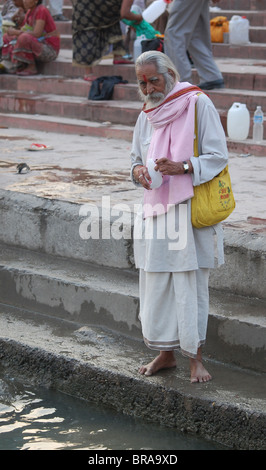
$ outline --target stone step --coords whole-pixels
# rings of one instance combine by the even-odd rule
[[[257,105],[261,105],[262,109],[266,110],[266,92],[263,86],[266,82],[266,76],[248,76],[243,74],[242,88],[231,88],[227,87],[223,89],[217,89],[206,91],[207,94],[211,99],[217,109],[228,111],[234,102],[238,102],[245,103],[252,116],[256,109]],[[49,84],[49,77],[45,77],[42,82],[40,75],[39,84],[36,86],[35,82],[32,88],[30,83],[25,81],[20,83],[19,90],[24,91],[30,91],[34,89],[36,93],[46,93],[50,94],[78,96],[88,98],[91,85],[91,81],[87,82],[81,79],[77,80],[70,80],[66,81],[62,78],[51,78]],[[126,101],[130,106],[130,102],[141,102],[138,93],[138,88],[136,84],[119,84],[114,87],[113,99],[110,101]],[[236,85],[235,77],[225,76],[225,84],[231,80]],[[251,87],[243,88],[244,82]],[[241,77],[239,77],[239,84],[241,81]],[[251,89],[252,85],[254,85],[254,89]],[[42,89],[43,81],[45,83]]]
[[[259,27],[250,27],[250,41],[248,44],[238,45],[240,46],[221,43],[212,43],[212,48],[213,54],[215,58],[222,57],[227,58],[225,57],[236,58],[240,58],[247,59],[251,58],[265,60],[266,37],[266,32],[265,28]],[[61,34],[61,48],[64,49],[72,50],[72,36],[68,34]]]
[[[244,59],[218,58],[216,62],[224,77],[226,88],[247,89],[245,90],[253,89],[259,91],[265,91],[266,73],[265,60],[253,59]],[[71,52],[62,49],[59,56],[55,62],[43,65],[39,71],[47,76],[52,75],[57,75],[69,78],[82,78],[87,75],[83,67],[73,67],[71,61],[72,61]],[[113,65],[111,59],[103,59],[101,63],[94,67],[91,73],[93,78],[103,76],[118,75],[131,84],[136,84],[135,65]],[[195,84],[199,82],[196,70],[192,66],[192,79]]]
[[[266,0],[220,0],[219,5],[219,6],[222,10],[226,9],[233,10],[245,11],[246,10],[255,11],[259,10],[260,11],[265,11],[266,9]]]
[[[232,5],[232,9],[222,8],[227,3],[220,3],[221,6],[219,11],[210,11],[210,17],[212,18],[216,16],[226,16],[230,20],[233,15],[246,16],[250,22],[249,37],[251,43],[249,46],[245,45],[241,45],[240,48],[233,47],[221,48],[221,44],[213,44],[213,52],[215,57],[238,57],[247,58],[251,57],[255,59],[258,58],[264,59],[265,55],[261,49],[261,45],[263,42],[263,48],[266,48],[266,9],[264,10],[261,6],[260,2],[258,10],[251,9],[249,4],[247,9],[242,8],[236,9],[236,5]],[[67,22],[58,22],[57,25],[61,35],[61,48],[72,49],[72,21]],[[71,7],[67,7],[67,12],[65,16],[71,19]]]
[[[266,27],[266,11],[242,10],[244,9],[238,10],[223,9],[220,11],[210,11],[210,17],[211,19],[218,16],[224,16],[230,21],[233,15],[241,16],[245,16],[249,21],[250,28],[258,27],[258,26],[262,27]],[[67,33],[70,34],[70,29],[66,29]]]
[[[22,78],[15,75],[0,75],[0,89],[5,90],[14,90],[24,92],[47,93],[61,95],[78,96],[88,98],[90,88],[92,81],[95,76],[91,76],[89,82],[82,77],[72,78],[56,75],[36,75],[25,78]],[[205,92],[214,98],[222,93],[223,97],[222,103],[226,99],[224,95],[228,95],[230,105],[232,95],[236,96],[235,101],[239,101],[238,94],[242,94],[241,98],[245,103],[248,98],[247,95],[253,96],[258,95],[258,100],[263,99],[265,92],[266,74],[261,73],[262,66],[255,64],[254,66],[245,64],[241,61],[239,65],[241,70],[237,73],[233,70],[228,70],[229,65],[220,63],[225,83],[225,89],[216,89]],[[116,100],[140,101],[136,80],[132,78],[132,82],[117,84],[114,88],[113,98]],[[97,67],[97,76],[107,76],[116,75],[115,69],[111,64],[108,69],[105,65]],[[197,84],[198,78],[195,70],[193,76],[193,82]],[[217,105],[228,109],[228,103],[225,102],[224,106]],[[253,106],[249,109],[253,111]]]
[[[265,44],[255,43],[250,43],[246,45],[239,45],[239,46],[227,44],[219,44],[213,43],[212,46],[213,56],[216,58],[222,58],[220,57],[234,59],[240,58],[247,59],[256,59],[265,60]]]
[[[266,10],[266,0],[220,0],[218,7],[223,11],[226,10],[230,10],[235,12],[235,14],[241,13],[246,15],[248,12],[252,12],[256,13],[259,12],[263,15]],[[72,6],[72,0],[64,0],[63,11],[64,11],[64,15],[70,18],[70,13],[68,16],[67,13],[72,12],[73,7]],[[218,12],[219,15],[219,9]]]
[[[215,441],[219,450],[262,450],[266,448],[265,439],[266,416],[265,411],[265,395],[266,385],[265,374],[227,365],[217,361],[211,361],[204,357],[206,366],[213,378],[212,382],[190,385],[188,359],[177,354],[178,366],[174,369],[160,372],[152,377],[141,376],[138,372],[140,365],[147,363],[155,357],[140,340],[132,340],[106,328],[87,326],[50,317],[22,309],[1,305],[0,324],[0,354],[2,370],[9,377],[16,377],[20,382],[53,389],[92,403],[101,404],[142,421],[157,423],[161,426],[160,432],[164,432],[164,426],[211,442],[211,449]],[[150,462],[154,458],[154,452],[142,450],[141,456]],[[166,457],[168,463],[176,463],[176,451]],[[180,465],[181,452],[177,458]],[[248,455],[243,453],[246,462]]]
[[[207,91],[208,95],[213,102],[215,106],[218,110],[223,110],[228,111],[234,102],[245,103],[250,113],[251,119],[253,116],[253,114],[256,109],[257,105],[261,105],[262,109],[266,110],[266,91],[245,90],[245,89],[238,90],[232,89],[226,88],[228,89],[215,90]]]
[[[48,76],[53,75],[51,76],[57,75],[66,77],[71,78],[82,78],[87,75],[92,73],[96,77],[104,75],[117,75],[122,76],[126,80],[132,83],[136,83],[135,69],[134,64],[117,65],[113,66],[111,59],[104,59],[100,64],[93,67],[93,69],[81,66],[72,66],[72,55],[71,51],[66,49],[62,49],[56,61],[50,63],[44,64],[40,64],[39,68],[39,72]]]
[[[57,22],[56,25],[61,37],[65,35],[68,36],[72,36],[72,21],[66,21],[62,22]],[[62,43],[61,46],[62,48]]]
[[[82,97],[88,99],[88,97],[92,81],[87,81],[82,78],[66,78],[62,76],[44,75],[40,74],[31,77],[27,77],[27,80],[20,80],[19,77],[15,76],[4,75],[0,76],[0,89],[10,91],[28,92],[32,93],[32,89],[36,93],[51,94]],[[130,83],[124,84],[121,83],[114,86],[113,99],[117,100],[140,101],[137,90],[137,84]]]
[[[263,51],[257,46],[256,50],[255,48],[256,44],[263,44],[264,51],[266,47],[266,26],[250,26],[249,31],[249,39],[250,43],[247,45],[245,44],[240,47],[245,49],[243,49],[241,57],[246,57],[246,58],[250,57],[250,53],[252,50],[252,57],[259,58],[263,59]],[[60,39],[61,47],[65,49],[72,49],[72,34],[66,34],[60,33]],[[232,46],[230,46],[229,52],[230,56],[234,57],[238,57],[238,49]],[[214,55],[216,55],[216,50],[220,44],[213,43],[213,49]],[[225,54],[228,54],[228,50],[225,51],[221,49]],[[221,55],[221,52],[218,54]],[[260,57],[257,55],[260,54]]]
[[[249,38],[250,42],[255,43],[266,43],[266,26],[262,27],[263,26],[253,26],[249,28]]]
[[[119,124],[122,122],[127,125],[134,125],[142,106],[140,102],[131,101],[127,102],[114,100],[110,101],[88,101],[88,99],[74,96],[57,95],[10,91],[0,91],[0,108],[1,112],[20,112],[28,114],[44,114],[53,116],[64,117],[66,116],[71,118],[102,122],[109,121],[115,124]]]
[[[69,5],[66,4],[66,0],[64,0],[63,11],[63,15],[71,21],[72,19],[72,15],[73,9],[71,4]],[[63,22],[57,22],[57,24],[61,23]]]
[[[0,190],[0,213],[2,222],[0,228],[0,243],[11,245],[30,250],[106,267],[125,270],[134,270],[132,235],[134,220],[134,208],[132,200],[139,202],[130,181],[128,187],[125,180],[127,176],[123,172],[119,180],[117,172],[112,171],[112,163],[110,162],[111,179],[115,185],[110,187],[110,177],[106,174],[102,176],[102,186],[93,185],[93,181],[88,187],[83,199],[79,203],[60,200],[56,198],[40,197],[22,192],[14,186],[9,186],[12,190]],[[211,287],[232,293],[266,299],[265,284],[264,280],[266,276],[266,254],[265,220],[264,224],[240,223],[224,223],[224,236],[226,263],[212,273],[210,283]],[[122,214],[123,223],[122,232],[118,230],[119,213],[115,201],[124,203]],[[55,180],[63,184],[64,176],[56,178],[56,167],[52,167],[52,161],[50,165],[55,173]],[[71,179],[63,188],[69,194],[71,183]],[[87,236],[91,226],[99,231]],[[108,195],[109,207],[101,196]],[[84,206],[84,201],[90,201],[91,206]],[[91,170],[84,170],[88,179]],[[40,177],[37,171],[35,185]],[[111,155],[116,151],[109,146]],[[108,190],[100,189],[108,186]]]
[[[37,115],[5,113],[0,113],[0,122],[2,128],[9,128],[25,129],[56,133],[63,135],[66,134],[77,134],[87,136],[93,136],[112,139],[122,139],[131,143],[133,135],[133,127],[120,124],[115,125],[110,122],[106,121],[102,123],[78,119],[74,119],[63,117],[58,117],[43,115]],[[265,156],[266,152],[266,142],[259,144],[254,144],[253,139],[247,139],[243,141],[233,141],[227,137],[227,142],[228,150],[235,153],[247,155]],[[223,120],[225,123],[226,115]]]
[[[100,64],[94,66],[92,72],[89,68],[78,66],[72,66],[72,51],[65,49],[61,49],[60,53],[56,61],[46,64],[41,64],[39,68],[39,72],[47,76],[62,76],[66,78],[82,78],[87,75],[92,73],[94,77],[109,75],[119,75],[130,83],[136,83],[135,69],[134,64],[130,65],[113,65],[111,59],[103,59]],[[258,57],[254,58],[250,57],[237,59],[228,57],[224,58],[222,53],[220,58],[215,58],[218,67],[225,76],[226,86],[233,88],[239,88],[265,90],[265,78],[266,74],[265,65],[265,53],[262,59]],[[192,68],[193,76],[196,84],[198,79],[195,69]],[[223,44],[219,44],[222,48],[229,47],[234,47]],[[0,79],[6,80],[3,75]],[[8,80],[13,79],[9,75]],[[29,79],[34,77],[26,77]]]
[[[136,273],[58,258],[30,251],[1,245],[0,280],[2,287],[0,297],[0,303],[21,308],[85,325],[95,325],[109,328],[132,337],[141,338],[141,332],[138,317],[139,304],[138,299],[138,278]],[[205,353],[213,359],[254,370],[258,372],[266,372],[265,356],[266,340],[265,301],[228,294],[210,289],[210,310],[207,345],[204,349]]]
[[[142,106],[140,101],[109,100],[105,101],[94,101],[78,96],[70,96],[30,92],[22,91],[6,90],[0,92],[0,112],[13,113],[19,113],[37,115],[46,115],[76,119],[102,123],[107,122],[117,125],[121,123],[127,126],[134,126]],[[209,94],[220,114],[222,124],[226,133],[227,113],[229,108],[236,98],[240,98],[242,102],[247,102],[248,108],[252,114],[259,103],[266,108],[266,92],[254,93],[250,92],[246,94],[242,92],[236,96],[233,92],[230,97],[225,95],[222,89],[222,93]],[[222,105],[227,104],[227,109],[218,109],[218,104]],[[252,135],[252,120],[251,118],[249,135],[250,139]],[[266,131],[266,119],[264,119],[264,136]]]
[[[266,24],[265,20],[266,14],[266,5],[265,0],[259,0],[255,3],[250,2],[250,0],[220,0],[219,5],[220,10],[214,11],[210,10],[210,17],[221,16],[227,16],[229,20],[233,15],[246,16],[249,20],[251,25],[255,26],[257,20],[261,26]],[[64,2],[63,10],[64,16],[71,20],[72,18],[72,12],[73,10],[71,2],[67,2],[66,0]],[[59,26],[66,22],[57,22],[57,25]]]
[[[74,134],[88,136],[93,136],[114,139],[122,139],[131,142],[133,135],[133,127],[119,124],[120,125],[115,125],[108,122],[101,123],[79,119],[74,119],[63,117],[58,117],[43,115],[39,115],[4,113],[0,113],[0,121],[2,129],[9,127],[10,128],[25,129],[56,133],[64,136],[64,134]],[[246,150],[251,151],[246,146],[245,152]]]
[[[266,11],[243,10],[235,10],[223,9],[219,12],[210,11],[210,18],[213,18],[217,16],[226,16],[229,22],[233,15],[244,16],[249,20],[250,28],[251,33],[257,27],[262,27],[262,31],[266,25]],[[57,28],[62,36],[63,35],[72,36],[72,30],[71,11],[66,8],[64,15],[70,20],[65,22],[57,22]],[[251,42],[258,42],[252,39],[251,39]]]

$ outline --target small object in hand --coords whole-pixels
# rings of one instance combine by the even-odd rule
[[[157,171],[153,168],[156,166],[156,162],[152,159],[149,159],[147,163],[147,166],[149,174],[151,178],[151,183],[150,185],[151,189],[155,189],[160,187],[163,181],[163,178],[161,173],[159,172],[161,171]]]
[[[29,173],[28,172],[30,171],[30,167],[25,163],[21,163],[17,165],[17,169],[19,174]]]

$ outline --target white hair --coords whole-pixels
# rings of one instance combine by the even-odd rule
[[[180,80],[179,74],[171,59],[167,55],[161,52],[157,51],[146,51],[139,56],[136,61],[135,65],[136,69],[139,67],[149,64],[153,64],[156,66],[157,72],[163,74],[167,84],[169,75],[169,70],[171,70],[173,74],[175,83]]]

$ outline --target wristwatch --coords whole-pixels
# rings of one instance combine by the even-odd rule
[[[183,163],[184,173],[187,174],[189,170],[189,165],[187,161],[183,161]]]

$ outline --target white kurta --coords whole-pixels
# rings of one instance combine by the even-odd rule
[[[208,312],[208,269],[215,267],[216,258],[219,264],[223,264],[223,236],[221,224],[196,230],[191,223],[191,201],[189,200],[179,205],[172,206],[168,213],[155,217],[149,217],[144,221],[142,213],[136,215],[134,226],[134,253],[136,267],[140,269],[140,316],[143,334],[146,344],[153,349],[175,349],[180,346],[185,355],[196,356],[197,348],[205,341]],[[198,136],[199,146],[199,157],[190,156],[193,167],[192,180],[194,187],[211,179],[219,173],[228,163],[228,155],[225,137],[218,113],[209,98],[202,93],[198,98],[197,105]],[[153,130],[144,112],[141,112],[135,127],[131,152],[132,172],[135,165],[140,164],[145,164],[148,150]],[[165,155],[158,155],[159,159]],[[160,326],[158,330],[158,320]]]

